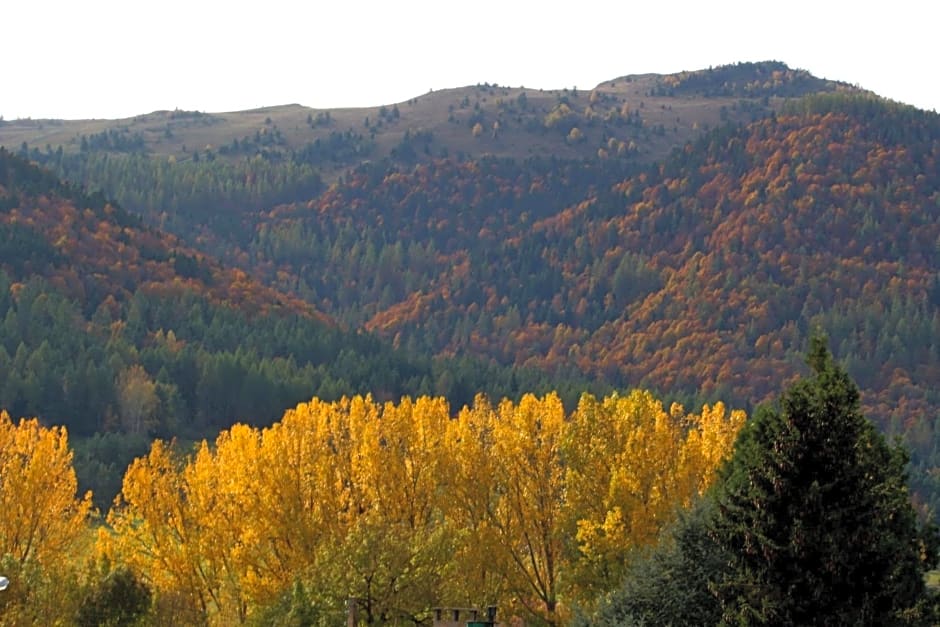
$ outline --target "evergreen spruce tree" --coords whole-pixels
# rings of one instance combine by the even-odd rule
[[[636,557],[620,587],[601,598],[597,610],[592,616],[575,618],[574,627],[606,627],[661,626],[679,627],[712,626],[721,621],[721,608],[708,586],[723,569],[727,560],[708,534],[708,527],[714,512],[714,502],[708,499],[701,499],[687,512],[681,513],[678,520],[665,531],[658,545],[650,552]]]
[[[908,494],[905,469],[907,457],[900,445],[889,446],[860,411],[858,389],[843,369],[834,364],[823,339],[815,337],[807,360],[815,373],[787,390],[776,407],[763,407],[744,428],[713,496],[716,506],[709,532],[719,552],[727,557],[727,567],[715,575],[711,587],[720,604],[724,624],[825,625],[932,624],[923,575],[937,561],[936,529],[920,525]]]

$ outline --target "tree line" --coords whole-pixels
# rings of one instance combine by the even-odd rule
[[[858,389],[817,336],[807,358],[813,372],[787,388],[773,405],[763,405],[751,419],[718,403],[693,414],[642,391],[597,398],[586,393],[569,413],[555,393],[493,403],[482,395],[455,413],[441,396],[380,403],[368,396],[303,402],[266,429],[240,423],[190,450],[159,439],[127,468],[120,496],[102,523],[91,510],[91,495],[78,496],[66,431],[0,414],[1,565],[12,584],[0,599],[4,619],[19,622],[54,619],[61,624],[184,624],[333,625],[344,621],[346,600],[355,598],[364,624],[420,625],[429,622],[435,606],[497,606],[501,622],[520,620],[533,625],[735,624],[936,625],[939,597],[925,585],[925,572],[937,564],[940,534],[917,518],[905,481],[906,452],[899,445],[889,446],[860,410]]]
[[[52,578],[74,576],[90,591],[100,590],[102,565],[128,572],[153,595],[144,612],[160,624],[268,624],[283,611],[306,611],[319,625],[341,622],[347,597],[359,598],[366,623],[424,624],[436,605],[498,605],[503,616],[553,624],[567,623],[578,604],[593,605],[597,596],[619,581],[632,550],[655,543],[659,530],[707,489],[745,417],[718,404],[690,414],[677,404],[667,409],[649,393],[637,391],[626,396],[582,397],[575,411],[567,413],[557,393],[491,403],[484,395],[454,414],[445,398],[425,396],[381,403],[362,395],[331,402],[315,399],[286,412],[280,421],[264,429],[241,423],[222,432],[213,444],[203,441],[193,452],[159,439],[127,468],[120,495],[91,542],[91,495],[76,500],[76,482],[63,428],[41,428],[36,420],[14,422],[2,414],[0,433],[23,439],[24,451],[0,448],[5,467],[6,524],[0,534],[13,579],[30,566]],[[28,616],[44,593],[38,582],[3,598],[6,612]],[[13,486],[30,481],[54,498],[37,501]],[[98,566],[83,572],[83,560]],[[53,463],[61,470],[41,472]],[[29,522],[42,519],[42,530]]]

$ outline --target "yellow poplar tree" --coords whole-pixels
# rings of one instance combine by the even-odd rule
[[[478,394],[472,408],[463,408],[455,419],[448,423],[446,447],[452,463],[451,480],[442,506],[447,517],[460,534],[453,558],[458,574],[452,581],[449,597],[457,605],[472,607],[485,607],[499,603],[506,589],[504,573],[508,564],[495,549],[498,545],[498,530],[491,522],[499,495],[496,472],[501,462],[493,455],[495,410],[484,396]]]
[[[1,574],[9,578],[9,589],[0,593],[0,625],[67,624],[74,617],[80,599],[75,593],[75,582],[81,580],[86,557],[90,557],[92,535],[88,522],[93,513],[90,493],[79,498],[66,431],[63,427],[44,428],[36,419],[22,419],[15,424],[5,412],[0,411],[0,546]]]
[[[350,415],[350,425],[356,447],[353,459],[353,482],[362,493],[361,512],[352,521],[333,561],[342,566],[346,593],[361,599],[366,620],[390,621],[403,618],[417,622],[428,618],[431,609],[439,600],[450,569],[453,546],[451,529],[442,515],[440,504],[449,481],[449,456],[444,445],[449,409],[445,399],[422,397],[415,400],[404,398],[397,404],[372,405],[371,412],[356,411],[355,405],[372,402],[353,398]]]
[[[618,582],[631,550],[654,541],[664,525],[707,488],[744,418],[718,404],[689,416],[677,404],[668,412],[646,391],[599,400],[585,394],[573,416],[567,416],[558,395],[525,396],[517,403],[505,400],[495,406],[482,396],[452,419],[445,399],[424,397],[383,404],[359,396],[329,403],[314,399],[286,412],[281,422],[261,430],[239,424],[220,435],[212,447],[205,443],[191,456],[181,459],[159,441],[127,470],[121,497],[109,516],[112,532],[102,531],[102,547],[142,576],[156,591],[158,608],[177,598],[181,610],[157,612],[162,620],[236,625],[249,619],[256,608],[273,607],[299,584],[322,617],[339,620],[346,598],[359,598],[360,615],[371,622],[424,622],[435,605],[501,606],[501,615],[552,624],[564,623],[572,604],[586,605]]]
[[[326,546],[334,545],[344,536],[350,516],[359,509],[356,486],[352,482],[353,442],[349,426],[352,401],[348,398],[333,404],[314,399],[286,412],[281,421],[263,430],[258,463],[252,474],[257,496],[252,510],[251,544],[257,548],[257,558],[246,574],[257,599],[271,599],[313,568]],[[358,403],[352,414],[367,411],[366,403]]]
[[[195,524],[196,534],[190,537],[198,543],[202,577],[206,592],[213,602],[212,613],[221,621],[227,623],[242,623],[247,617],[249,600],[258,594],[249,575],[256,571],[260,533],[257,524],[257,518],[262,507],[260,500],[264,486],[257,481],[260,440],[258,430],[245,425],[237,425],[219,435],[213,451],[204,440],[197,453],[182,470],[186,508]]]
[[[566,427],[564,406],[557,394],[551,393],[542,398],[527,394],[515,405],[505,400],[500,404],[494,430],[494,453],[500,464],[497,475],[503,491],[492,520],[499,533],[502,547],[508,555],[514,568],[507,574],[507,579],[518,601],[530,612],[542,618],[551,626],[560,622],[558,610],[559,577],[563,566],[561,517],[565,492],[564,468],[561,463],[562,443]]]
[[[142,366],[135,364],[121,372],[116,382],[117,398],[121,421],[125,431],[135,435],[145,434],[155,423],[154,416],[159,405],[159,400],[156,383],[152,380]]]
[[[663,527],[672,521],[680,508],[685,508],[711,484],[717,466],[730,451],[737,433],[745,419],[743,411],[727,412],[723,405],[705,406],[700,415],[686,415],[682,407],[674,403],[668,414],[660,402],[647,391],[635,391],[627,396],[614,395],[599,401],[590,395],[583,395],[571,421],[565,444],[567,499],[565,503],[567,534],[573,541],[569,546],[568,592],[582,605],[590,604],[600,593],[611,589],[621,580],[631,550],[654,543]]]
[[[34,560],[44,568],[55,570],[73,558],[72,550],[87,528],[88,519],[92,512],[91,492],[77,498],[77,482],[72,463],[73,455],[68,446],[67,430],[63,427],[42,428],[37,419],[22,419],[15,425],[6,412],[0,412],[0,555],[8,556],[20,565]]]
[[[113,560],[124,562],[163,598],[178,600],[175,618],[183,622],[200,623],[220,607],[220,586],[214,566],[205,559],[203,554],[208,548],[204,533],[204,525],[190,504],[192,491],[182,471],[182,463],[162,441],[156,440],[148,455],[134,461],[125,474],[122,491],[108,516],[111,533],[102,530],[99,549]]]
[[[460,525],[466,525],[465,542],[458,554],[463,559],[456,565],[462,577],[483,586],[483,594],[497,594],[504,614],[522,612],[550,624],[559,623],[558,592],[563,543],[560,526],[564,495],[564,472],[560,456],[565,424],[565,409],[556,393],[540,398],[526,394],[517,405],[505,399],[494,409],[484,397],[478,397],[472,409],[461,412],[449,436],[449,449],[454,452],[453,463],[457,469],[452,490],[450,510]]]

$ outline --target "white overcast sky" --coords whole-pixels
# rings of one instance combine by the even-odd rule
[[[199,0],[10,0],[0,5],[4,62],[0,63],[0,115],[8,118],[115,118],[171,108],[217,112],[293,103],[319,108],[392,104],[433,90],[485,82],[534,88],[591,87],[609,78],[647,72],[668,73],[742,61],[778,60],[821,77],[854,83],[887,97],[927,109],[940,110],[940,82],[937,75],[938,3],[934,0],[881,2],[829,0],[750,1],[710,0],[576,1],[572,2],[500,0],[448,1],[265,0],[258,2]]]

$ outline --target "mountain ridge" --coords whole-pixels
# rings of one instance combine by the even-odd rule
[[[851,85],[817,78],[779,62],[765,61],[673,74],[634,74],[603,81],[590,90],[511,87],[486,84],[433,90],[398,103],[327,109],[292,104],[271,106],[241,111],[212,113],[161,110],[117,120],[16,120],[0,123],[0,144],[16,151],[24,142],[35,148],[62,145],[68,153],[82,150],[82,139],[114,151],[141,151],[151,155],[189,161],[198,151],[224,158],[267,151],[296,152],[318,142],[341,142],[354,149],[350,158],[321,162],[330,178],[363,158],[376,159],[406,155],[406,160],[460,153],[476,157],[485,154],[521,158],[550,151],[564,158],[593,157],[614,136],[643,160],[658,159],[697,134],[701,127],[763,115],[780,107],[784,99],[822,91],[861,91]],[[558,143],[558,137],[566,138],[574,127],[580,131],[580,138]]]

